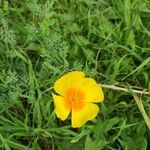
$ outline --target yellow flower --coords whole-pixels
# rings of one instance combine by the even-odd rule
[[[54,87],[55,92],[59,95],[52,94],[53,96],[55,108],[55,112],[58,118],[62,119],[60,120],[65,120],[71,112],[71,119],[72,127],[77,128],[75,127],[80,127],[89,120],[91,120],[95,118],[99,110],[99,107],[94,103],[97,103],[103,101],[104,97],[103,91],[102,90],[100,86],[91,78],[85,78],[85,76],[83,72],[79,71],[73,71],[63,76],[55,82]]]

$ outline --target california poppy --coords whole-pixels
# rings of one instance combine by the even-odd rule
[[[65,120],[71,112],[71,121],[72,127],[77,128],[75,127],[80,127],[89,120],[90,120],[94,119],[99,111],[99,106],[94,103],[98,103],[104,101],[104,96],[101,86],[96,83],[94,79],[90,78],[85,78],[85,76],[84,72],[78,71],[73,71],[63,76],[56,81],[54,85],[54,89],[57,94],[53,94],[52,93],[55,107],[55,112],[58,118],[62,119],[60,120]]]

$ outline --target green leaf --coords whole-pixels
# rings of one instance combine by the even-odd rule
[[[92,140],[89,136],[87,136],[85,144],[85,150],[102,150],[107,143],[108,142],[101,140],[103,139],[94,140],[96,141]]]

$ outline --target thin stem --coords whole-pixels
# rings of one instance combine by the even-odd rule
[[[119,91],[123,91],[129,93],[130,91],[128,89],[116,86],[112,85],[109,85],[101,84],[101,87],[110,89]],[[137,93],[143,95],[144,94],[145,95],[149,95],[150,93],[146,90],[137,90],[134,89],[130,90],[134,93]]]

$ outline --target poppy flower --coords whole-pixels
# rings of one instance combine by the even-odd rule
[[[62,120],[65,120],[71,112],[71,124],[73,128],[81,127],[84,124],[89,120],[91,120],[95,118],[99,111],[99,106],[94,103],[97,103],[102,102],[104,98],[104,96],[101,86],[96,83],[94,79],[90,78],[85,78],[85,76],[84,72],[80,71],[73,71],[63,76],[56,81],[54,85],[54,89],[57,94],[52,94],[54,102],[56,116]]]

